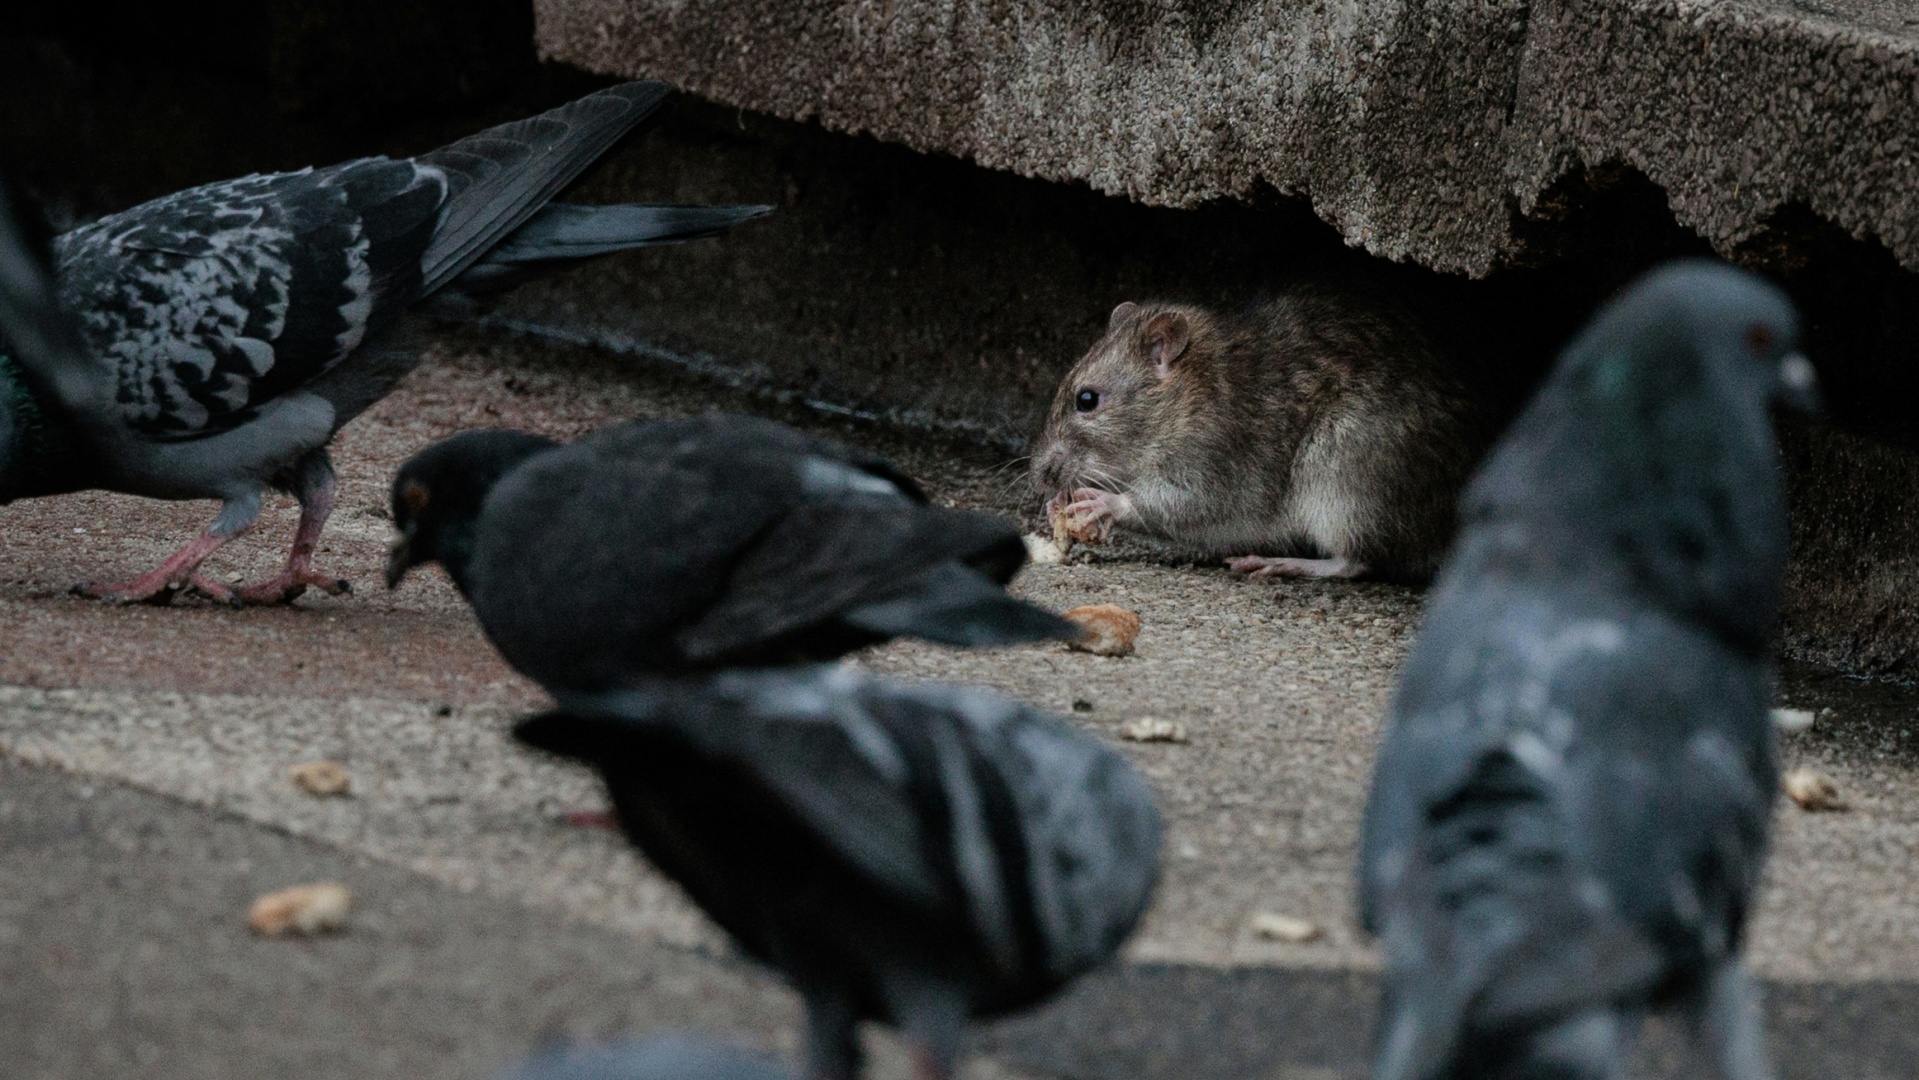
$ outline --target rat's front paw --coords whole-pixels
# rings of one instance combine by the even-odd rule
[[[1060,513],[1067,523],[1069,535],[1074,539],[1089,544],[1103,544],[1111,535],[1116,524],[1127,520],[1131,514],[1131,503],[1126,496],[1104,490],[1083,488],[1072,491],[1069,501],[1061,508]]]

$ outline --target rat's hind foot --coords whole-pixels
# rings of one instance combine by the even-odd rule
[[[1262,579],[1280,577],[1326,579],[1350,579],[1363,576],[1371,570],[1367,564],[1340,557],[1315,559],[1281,557],[1241,556],[1227,560],[1227,565],[1232,572],[1245,575],[1250,579]]]
[[[296,567],[291,566],[275,577],[237,590],[238,601],[248,605],[289,603],[301,596],[309,586],[317,588],[331,596],[338,596],[351,592],[351,583],[347,580],[318,573],[308,566]]]

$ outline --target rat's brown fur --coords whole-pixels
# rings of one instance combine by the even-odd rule
[[[1345,297],[1301,290],[1232,315],[1166,303],[1123,304],[1114,310],[1107,332],[1063,380],[1033,458],[1033,481],[1057,510],[1074,504],[1076,489],[1113,493],[1112,525],[1189,551],[1212,556],[1258,554],[1343,558],[1380,576],[1423,580],[1435,570],[1453,533],[1455,497],[1484,445],[1473,404],[1427,338],[1408,321]],[[1099,407],[1085,414],[1075,409],[1079,393],[1089,388],[1099,394]]]

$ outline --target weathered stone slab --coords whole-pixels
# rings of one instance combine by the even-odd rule
[[[1919,8],[1857,0],[1788,4],[1641,0],[1404,0],[1398,3],[1319,0],[534,0],[542,54],[609,75],[660,77],[715,101],[937,152],[1039,178],[1074,181],[1151,204],[1183,207],[1270,190],[1302,196],[1351,243],[1376,254],[1473,275],[1565,254],[1556,189],[1588,170],[1624,164],[1664,188],[1678,222],[1731,255],[1785,207],[1802,204],[1855,237],[1883,242],[1906,268],[1919,268],[1911,146],[1919,120]]]

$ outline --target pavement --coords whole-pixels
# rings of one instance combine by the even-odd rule
[[[336,447],[343,491],[319,563],[356,581],[354,594],[241,613],[204,606],[109,608],[66,595],[75,580],[140,572],[205,524],[212,507],[90,494],[0,508],[0,972],[0,1076],[96,1077],[121,1068],[151,1077],[478,1077],[558,1033],[596,1037],[693,1026],[792,1054],[798,1012],[777,981],[738,959],[684,899],[608,833],[564,825],[563,813],[601,803],[588,773],[517,750],[501,730],[542,696],[500,662],[437,571],[382,591],[387,478],[406,454],[461,427],[513,425],[567,437],[617,419],[721,408],[755,410],[875,446],[924,479],[938,498],[1013,512],[1030,510],[1016,465],[968,445],[746,395],[673,370],[586,350],[447,329],[403,389],[344,431]],[[1128,752],[1157,787],[1171,826],[1159,899],[1121,962],[1035,1014],[982,1029],[967,1077],[1308,1078],[1363,1076],[1376,959],[1350,919],[1353,840],[1378,722],[1420,612],[1417,592],[1368,583],[1251,583],[1137,550],[1112,549],[1089,561],[1030,568],[1016,590],[1053,608],[1108,601],[1138,610],[1144,625],[1136,656],[1110,660],[1048,646],[965,654],[901,643],[855,660],[893,675],[988,684],[1068,714]],[[1851,809],[1815,815],[1781,802],[1774,856],[1752,943],[1785,1076],[1907,1077],[1919,1055],[1919,895],[1908,878],[1919,852],[1919,694],[1796,665],[1783,672],[1780,702],[1816,711],[1813,728],[1786,741],[1788,765],[1815,765],[1835,779]],[[311,940],[259,940],[244,928],[247,903],[266,891],[317,879],[346,882],[357,898],[345,932]],[[294,516],[285,505],[211,568],[252,577],[274,570]],[[342,763],[353,781],[346,798],[314,798],[287,781],[288,766],[321,757]],[[1671,1032],[1653,1028],[1638,1072],[1674,1076],[1690,1062]],[[1320,936],[1299,945],[1261,939],[1254,923],[1267,913],[1311,921]],[[1123,726],[1148,716],[1184,725],[1185,743],[1125,742]],[[904,1056],[880,1037],[878,1075],[904,1075]]]

